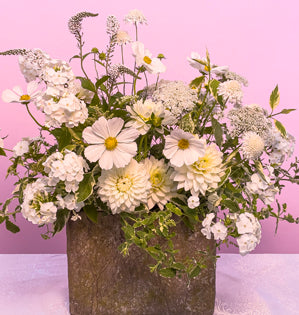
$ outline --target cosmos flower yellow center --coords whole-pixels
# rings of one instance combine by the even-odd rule
[[[24,96],[23,94],[20,98],[20,101],[29,101],[30,100],[30,96],[26,94]]]
[[[125,176],[127,177],[120,177],[117,181],[117,182],[116,186],[118,191],[121,192],[127,192],[132,186],[132,181],[129,177]]]
[[[208,66],[205,66],[204,70],[205,68],[205,71],[209,72],[209,70],[210,70]]]
[[[117,143],[118,143],[116,138],[114,137],[109,137],[105,139],[105,143],[104,143],[107,150],[111,151],[115,149],[117,145]]]
[[[189,146],[189,141],[186,139],[180,139],[178,142],[178,147],[183,150],[187,149]]]
[[[143,58],[143,59],[145,63],[150,64],[151,64],[152,60],[150,57],[146,56]]]

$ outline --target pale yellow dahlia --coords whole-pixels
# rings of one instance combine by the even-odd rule
[[[204,196],[207,190],[216,189],[221,178],[224,174],[222,163],[222,152],[218,150],[217,146],[215,144],[205,145],[205,152],[197,161],[190,165],[184,165],[180,167],[175,167],[175,171],[172,177],[174,181],[178,182],[177,189],[184,188],[185,191],[190,191],[192,195],[197,196],[199,192]]]
[[[128,165],[122,168],[118,168],[114,167],[109,170],[102,170],[102,173],[98,180],[97,186],[98,188],[97,193],[101,200],[106,203],[111,210],[113,214],[124,212],[132,212],[142,203],[147,204],[148,196],[151,185],[150,186],[149,176],[143,164],[138,164],[136,160],[132,159]]]
[[[171,169],[165,162],[164,159],[158,160],[152,156],[143,161],[145,168],[150,177],[151,188],[149,193],[148,198],[147,204],[149,209],[151,209],[156,205],[162,210],[167,202],[176,195],[176,186],[171,179],[171,175],[173,171]]]

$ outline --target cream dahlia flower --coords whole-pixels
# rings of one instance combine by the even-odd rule
[[[82,135],[84,140],[90,145],[86,147],[84,153],[86,157],[90,162],[94,162],[98,161],[101,168],[106,170],[110,169],[114,166],[120,168],[129,164],[132,158],[137,152],[137,145],[135,139],[139,136],[139,132],[133,128],[126,128],[122,130],[124,123],[123,119],[117,117],[107,120],[103,117],[101,117],[90,127],[85,128]]]
[[[178,182],[177,189],[184,188],[185,191],[191,191],[191,194],[197,196],[199,192],[204,196],[207,190],[216,189],[224,173],[222,165],[222,152],[218,150],[217,146],[214,144],[210,145],[206,145],[204,150],[204,154],[199,157],[196,162],[191,165],[184,165],[180,167],[175,167],[175,171],[173,177],[174,181]]]
[[[180,129],[176,129],[171,132],[171,134],[165,137],[166,142],[165,143],[165,147],[163,153],[167,159],[169,159],[171,164],[174,166],[180,167],[184,165],[190,165],[198,160],[199,157],[204,155],[205,151],[205,144],[204,140],[201,140],[197,138],[192,134],[184,131]]]
[[[263,152],[265,145],[265,143],[262,137],[260,137],[257,133],[253,132],[248,132],[243,135],[242,139],[242,143],[241,150],[243,154],[246,159],[252,159],[254,160],[258,158]]]
[[[143,164],[138,164],[136,160],[132,159],[129,165],[123,168],[113,168],[110,170],[103,170],[101,175],[98,180],[97,186],[98,188],[97,193],[103,202],[106,202],[111,211],[113,215],[121,212],[132,212],[142,203],[146,204],[148,200],[148,195],[151,187],[148,174]]]
[[[160,128],[157,130],[163,133],[163,129],[158,127],[165,126],[175,124],[176,118],[167,110],[165,110],[163,105],[159,102],[156,103],[150,100],[146,100],[144,101],[140,100],[132,106],[126,106],[127,111],[131,114],[131,120],[125,125],[128,127],[132,127],[136,129],[143,135],[147,133],[151,125],[146,122],[152,120],[152,115],[155,115],[152,122],[155,127]]]
[[[176,192],[176,186],[171,179],[171,175],[172,171],[168,165],[167,165],[163,159],[157,160],[152,156],[143,161],[144,167],[149,175],[150,177],[151,188],[149,193],[148,198],[147,204],[149,209],[152,209],[156,204],[162,210],[167,202],[176,195],[175,190]]]

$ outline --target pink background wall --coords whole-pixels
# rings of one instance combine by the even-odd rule
[[[149,25],[140,27],[140,39],[154,54],[163,53],[167,58],[165,62],[168,71],[161,78],[174,80],[179,79],[187,82],[197,75],[196,71],[187,65],[186,58],[192,50],[204,54],[209,49],[212,61],[220,65],[229,65],[231,70],[244,75],[249,81],[249,87],[245,89],[245,103],[257,103],[267,108],[270,93],[277,83],[281,93],[281,107],[298,109],[299,31],[299,6],[297,1],[249,0],[179,1],[179,5],[172,1],[130,1],[102,1],[88,0],[82,1],[32,0],[2,1],[0,13],[0,51],[15,48],[41,48],[53,57],[67,60],[77,52],[74,37],[68,32],[67,23],[69,17],[81,11],[100,12],[99,17],[86,19],[84,23],[84,32],[86,36],[86,49],[94,47],[104,50],[107,40],[105,33],[106,17],[111,14],[116,15],[121,21],[130,9],[138,8],[147,16]],[[29,223],[19,216],[17,221],[21,228],[21,233],[14,235],[6,231],[4,226],[0,226],[0,253],[65,253],[65,236],[63,231],[52,240],[44,241],[40,236],[41,230]],[[9,135],[5,142],[7,147],[12,148],[23,136],[33,136],[38,134],[34,124],[26,114],[25,108],[18,104],[7,104],[0,100],[1,111],[0,120],[1,136]],[[275,221],[271,220],[264,224],[262,241],[255,252],[276,253],[299,253],[299,226],[282,223],[279,228],[278,235],[274,236]],[[11,88],[15,85],[26,86],[19,70],[16,56],[0,57],[0,90]],[[299,216],[298,201],[299,186],[289,186],[282,196],[281,200],[288,202],[290,211],[294,216]],[[13,188],[11,179],[3,181],[8,164],[5,158],[0,158],[1,201],[6,199]],[[299,110],[287,116],[279,119],[286,125],[288,131],[295,136],[299,135]],[[134,31],[132,26],[122,23],[123,28],[133,35]],[[74,69],[78,69],[76,60],[72,64]],[[298,145],[295,154],[299,155]],[[235,249],[222,249],[227,252]],[[131,48],[127,47],[129,57]],[[37,114],[41,121],[42,116]]]

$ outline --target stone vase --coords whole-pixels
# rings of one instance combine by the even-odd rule
[[[150,272],[148,265],[154,263],[153,259],[145,252],[135,246],[131,246],[129,255],[124,258],[117,248],[124,240],[120,219],[118,215],[99,216],[98,224],[94,224],[83,214],[81,220],[67,222],[67,247],[70,315],[121,315],[125,314],[136,315],[182,315],[187,314],[212,315],[214,310],[215,294],[215,263],[212,258],[206,262],[207,266],[198,277],[194,278],[188,284],[186,278],[164,278],[155,273]],[[199,230],[192,233],[183,223],[179,223],[176,228],[176,235],[173,241],[175,248],[180,250],[180,255],[192,257],[194,251],[205,250],[210,247],[211,255],[215,255],[215,242],[204,237]]]

